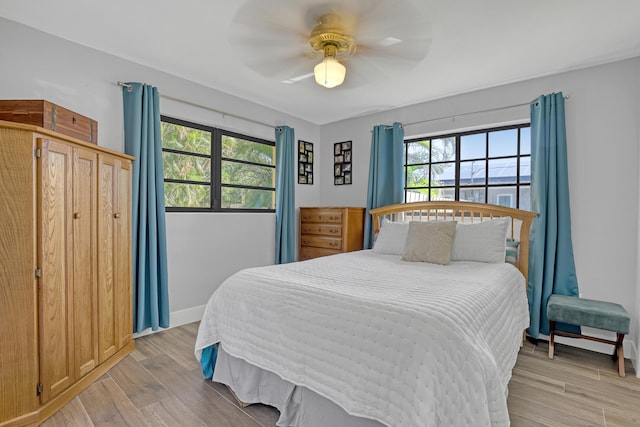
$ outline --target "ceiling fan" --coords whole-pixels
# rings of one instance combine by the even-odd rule
[[[245,64],[259,74],[286,84],[301,83],[314,76],[317,84],[329,88],[335,87],[344,83],[344,87],[354,87],[369,83],[381,83],[392,76],[396,77],[412,69],[425,58],[431,44],[431,28],[423,1],[401,0],[343,0],[337,3],[330,3],[320,0],[247,0],[238,10],[232,22],[229,38],[229,42]]]

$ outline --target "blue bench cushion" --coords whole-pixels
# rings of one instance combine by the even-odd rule
[[[547,315],[549,320],[571,324],[596,328],[615,332],[628,335],[630,326],[630,317],[624,308],[619,304],[568,296],[552,294],[549,299],[547,307]]]

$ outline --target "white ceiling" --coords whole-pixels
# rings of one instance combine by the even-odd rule
[[[318,124],[322,124],[437,98],[640,55],[640,1],[634,0],[382,0],[376,2],[412,8],[411,16],[397,17],[387,9],[388,22],[376,21],[381,36],[388,37],[405,28],[410,20],[427,21],[423,31],[431,32],[431,44],[426,56],[413,67],[385,75],[381,73],[365,81],[349,74],[349,63],[345,85],[332,89],[321,88],[310,78],[290,84],[283,83],[282,72],[269,76],[261,69],[246,65],[248,53],[260,52],[259,58],[282,52],[283,34],[295,34],[291,45],[302,50],[294,68],[290,59],[281,62],[296,76],[308,67],[309,73],[318,60],[304,57],[304,36],[313,26],[309,21],[310,12],[332,0],[264,0],[260,10],[246,6],[257,1],[209,0],[91,0],[1,0],[0,7],[1,16],[78,43],[152,67]],[[287,29],[278,34],[246,33],[252,29],[246,26],[242,37],[237,37],[238,23],[248,11],[263,15],[271,30]],[[371,0],[341,0],[333,3],[350,3],[365,21]],[[251,38],[263,40],[258,47],[243,41]],[[375,64],[371,58],[368,67],[375,73]]]

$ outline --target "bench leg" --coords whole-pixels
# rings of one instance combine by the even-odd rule
[[[625,372],[623,344],[624,334],[618,333],[617,338],[616,346],[617,354],[618,368],[619,376],[625,377]]]
[[[550,321],[550,333],[548,356],[549,360],[554,358],[554,339],[555,321]]]

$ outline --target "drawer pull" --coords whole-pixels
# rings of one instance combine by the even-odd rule
[[[76,212],[73,214],[73,218],[75,219],[79,219],[81,215],[80,216],[80,212]]]
[[[331,242],[330,245],[330,246],[335,247],[339,246],[337,245],[339,244],[335,242]]]
[[[113,217],[116,219],[120,218],[121,214],[119,213],[115,213],[114,212]]]
[[[330,220],[339,220],[339,217],[337,216],[332,216],[331,215]]]
[[[303,240],[303,243],[305,244],[309,244],[313,241],[309,240]]]
[[[338,230],[336,229],[330,229],[329,232],[335,234],[339,233],[338,232]]]
[[[303,232],[308,233],[312,231],[312,229],[308,228],[303,228]]]
[[[302,219],[307,220],[311,220],[311,216],[306,215],[302,217],[304,218]]]

